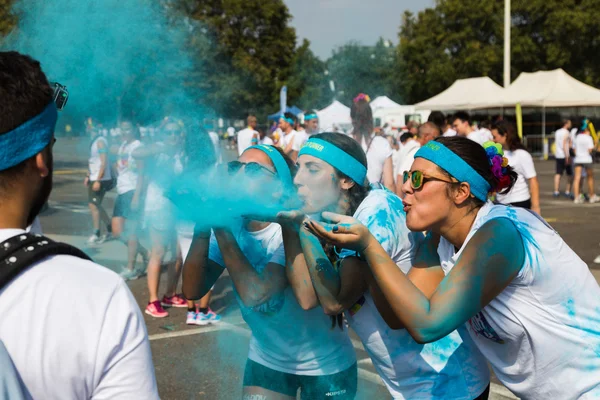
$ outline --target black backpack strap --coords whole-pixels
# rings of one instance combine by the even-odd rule
[[[42,235],[37,234],[23,233],[23,234],[12,237],[0,244],[0,290],[13,279],[30,266],[50,256],[57,255],[69,255],[91,261],[91,258],[82,251],[68,244],[56,242]]]

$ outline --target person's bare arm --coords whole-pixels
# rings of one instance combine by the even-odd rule
[[[393,163],[391,155],[385,161],[383,167],[383,174],[382,178],[383,180],[383,184],[389,191],[395,192],[396,186],[394,181],[393,170]]]
[[[185,298],[191,300],[199,300],[207,294],[223,272],[224,268],[213,261],[209,259],[209,252],[210,230],[206,231],[195,231],[187,257],[184,261],[182,276],[182,288]]]

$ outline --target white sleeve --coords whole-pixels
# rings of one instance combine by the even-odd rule
[[[284,247],[282,243],[272,255],[268,263],[273,263],[278,264],[282,266],[286,266],[285,260],[285,256]]]
[[[380,150],[383,159],[386,159],[392,156],[393,152],[392,148],[386,138],[380,137],[381,141]]]
[[[159,399],[155,377],[154,367],[145,323],[139,307],[125,283],[121,280],[115,289],[106,308],[99,338],[95,361],[93,400],[114,399]]]
[[[592,137],[591,136],[587,136],[586,140],[588,141],[588,148],[587,146],[588,150],[595,148],[594,147],[594,142]]]
[[[292,146],[292,150],[295,151],[299,152],[307,140],[308,139],[307,135],[303,132],[296,132],[294,135],[293,139],[292,139],[294,142]]]
[[[522,150],[519,156],[520,160],[523,170],[523,175],[525,179],[530,179],[536,177],[537,175],[532,157],[528,151]]]

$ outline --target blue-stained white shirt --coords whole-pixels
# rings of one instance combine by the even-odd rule
[[[423,345],[416,342],[405,329],[395,330],[390,329],[379,313],[369,293],[365,293],[361,306],[357,305],[346,313],[350,325],[360,338],[371,358],[376,369],[392,395],[396,399],[473,399],[480,395],[489,383],[489,372],[486,362],[469,336],[464,326],[438,341]],[[366,226],[404,273],[408,273],[412,265],[412,258],[414,251],[423,238],[423,234],[410,232],[406,225],[406,217],[400,198],[379,185],[374,185],[369,194],[363,201],[353,216]],[[342,258],[356,255],[352,251],[344,250],[339,254]]]
[[[504,290],[468,322],[469,332],[483,354],[491,364],[498,379],[518,397],[528,399],[600,399],[600,289],[588,267],[551,227],[535,214],[525,209],[488,203],[480,209],[470,232],[459,252],[443,237],[437,250],[445,273],[449,273],[456,263],[470,239],[487,222],[496,218],[508,218],[517,228],[523,239],[526,255],[524,263],[518,274]]]

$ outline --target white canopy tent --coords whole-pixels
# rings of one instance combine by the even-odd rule
[[[525,72],[520,74],[516,80],[504,92],[504,96],[503,101],[497,103],[497,107],[506,106],[515,106],[518,102],[523,107],[541,107],[545,108],[556,107],[575,107],[600,106],[600,90],[579,81],[560,69],[549,71],[539,71],[532,73]]]
[[[352,126],[350,114],[350,108],[336,100],[331,105],[317,112],[319,119],[319,125],[322,131],[333,131],[335,127],[344,130],[346,133]]]
[[[376,109],[396,108],[401,107],[401,105],[395,102],[388,97],[386,96],[379,96],[370,102],[371,107],[373,111],[378,110]]]
[[[479,78],[458,79],[449,88],[437,95],[429,99],[415,105],[415,109],[442,110],[468,110],[501,107],[496,105],[504,99],[504,89],[488,77],[477,77]]]

